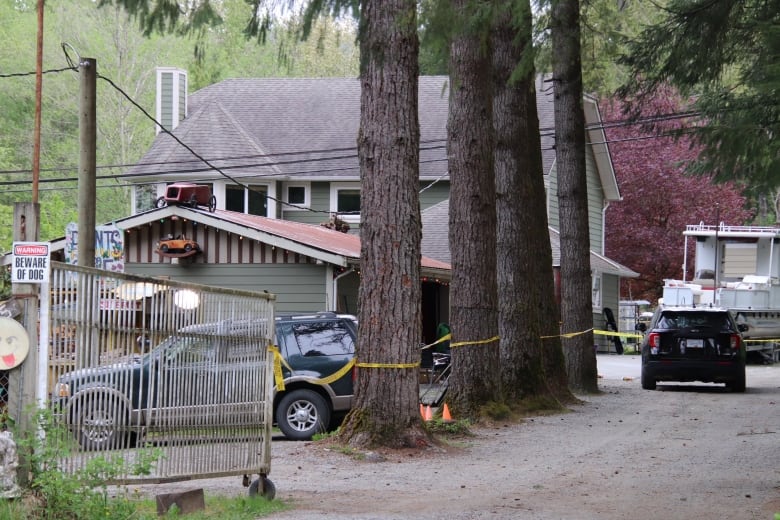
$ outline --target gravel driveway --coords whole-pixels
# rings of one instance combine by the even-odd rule
[[[599,355],[600,395],[580,396],[583,401],[568,413],[473,429],[474,436],[447,450],[430,450],[425,453],[396,453],[357,460],[312,442],[273,441],[271,478],[277,489],[277,498],[294,505],[291,511],[276,514],[271,518],[305,520],[328,518],[372,520],[407,519],[629,519],[772,519],[780,504],[780,366],[748,366],[746,394],[731,394],[720,385],[659,385],[657,391],[642,391],[638,379],[639,357]],[[245,494],[239,476],[141,488],[151,494],[203,487],[207,494]]]

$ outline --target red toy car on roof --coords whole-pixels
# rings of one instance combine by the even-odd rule
[[[174,183],[167,186],[165,195],[157,199],[156,206],[160,208],[170,204],[190,206],[194,208],[200,206],[206,206],[210,212],[214,212],[216,208],[216,197],[212,195],[210,186],[183,182],[181,183]]]

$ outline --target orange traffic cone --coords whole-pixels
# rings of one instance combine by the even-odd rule
[[[444,403],[442,415],[442,420],[445,422],[451,422],[452,418],[447,404],[445,403]]]
[[[424,415],[423,417],[425,421],[430,421],[433,419],[433,415],[432,410],[430,404],[425,407]]]

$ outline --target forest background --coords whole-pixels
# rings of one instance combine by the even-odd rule
[[[122,9],[109,6],[98,8],[92,0],[46,3],[44,22],[43,92],[40,169],[41,240],[63,237],[66,224],[77,221],[78,121],[78,75],[68,62],[77,56],[96,58],[99,74],[111,80],[148,112],[154,114],[155,66],[173,66],[188,70],[191,92],[230,77],[311,77],[336,76],[358,77],[359,57],[353,20],[320,18],[307,41],[299,40],[302,18],[288,14],[277,21],[264,44],[243,35],[252,8],[243,0],[216,1],[223,24],[189,34],[143,35],[142,29]],[[686,114],[688,101],[671,88],[643,103],[638,121],[629,121],[616,91],[629,77],[629,68],[618,64],[618,57],[627,50],[622,42],[661,19],[663,13],[651,3],[598,0],[582,3],[584,90],[600,98],[605,128],[623,200],[607,208],[606,254],[641,274],[639,278],[624,282],[622,297],[655,299],[662,279],[682,277],[683,231],[686,224],[715,222],[716,214],[729,225],[774,222],[773,199],[744,189],[746,184],[713,183],[710,175],[692,176],[685,173],[701,151],[682,131],[691,120],[679,116],[650,126],[647,121],[658,114]],[[33,128],[37,18],[35,0],[0,0],[0,37],[6,44],[0,60],[0,223],[0,253],[10,250],[13,203],[30,199]],[[98,81],[97,103],[98,163],[97,223],[105,223],[130,214],[129,180],[121,174],[144,154],[154,138],[154,124],[108,82]],[[421,74],[446,74],[446,62],[424,37],[420,60]],[[549,47],[545,43],[545,29],[539,29],[538,71],[549,70]]]

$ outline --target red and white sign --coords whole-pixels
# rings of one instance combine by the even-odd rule
[[[13,248],[12,275],[12,282],[19,283],[49,283],[50,261],[50,244],[47,242],[13,242]]]

